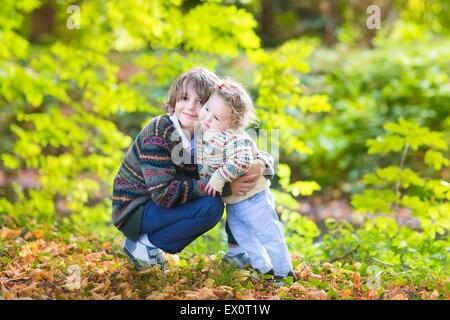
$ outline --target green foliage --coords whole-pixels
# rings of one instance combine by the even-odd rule
[[[320,186],[315,181],[298,181],[291,183],[291,171],[288,165],[284,164],[279,164],[277,172],[278,180],[281,190],[273,190],[277,210],[283,224],[286,241],[290,251],[301,255],[305,259],[310,261],[319,259],[321,254],[315,241],[321,232],[315,222],[309,218],[300,215],[298,211],[300,205],[295,198],[300,194],[304,196],[310,196],[315,190],[320,190]]]
[[[406,226],[398,226],[396,220],[390,217],[378,217],[373,219],[368,219],[356,230],[349,224],[345,222],[327,221],[327,227],[330,232],[323,237],[322,247],[328,259],[339,260],[344,262],[361,261],[365,270],[369,270],[371,266],[377,266],[386,278],[390,274],[398,280],[403,277],[409,282],[415,282],[424,283],[425,279],[432,276],[443,280],[450,275],[448,247],[449,243],[448,239],[435,240],[430,238],[427,234],[416,231]],[[435,281],[430,281],[429,285],[433,288]]]
[[[27,13],[44,4],[38,1],[6,1],[2,6],[0,40],[0,91],[2,131],[3,135],[0,145],[2,169],[12,176],[25,170],[34,170],[37,179],[31,188],[17,184],[7,188],[8,197],[0,199],[0,212],[20,217],[35,216],[51,221],[59,215],[69,215],[75,225],[83,225],[87,228],[104,225],[109,219],[111,205],[109,199],[113,178],[132,139],[117,128],[126,114],[146,112],[145,119],[140,119],[139,128],[154,115],[162,113],[161,104],[170,83],[178,74],[195,65],[204,64],[206,54],[215,54],[211,61],[220,57],[234,56],[242,49],[254,49],[259,47],[259,40],[254,31],[256,23],[250,14],[233,6],[223,6],[207,3],[197,6],[184,15],[181,10],[181,1],[155,1],[143,3],[139,1],[113,1],[95,0],[79,4],[82,16],[80,29],[66,29],[67,9],[72,1],[59,1],[51,4],[56,9],[57,27],[54,34],[50,35],[43,46],[31,44],[22,31],[22,23],[28,19]],[[133,74],[130,82],[123,82],[121,73],[127,64],[115,55],[115,51],[130,52],[151,47],[159,50],[149,50],[136,56],[137,65],[141,67]],[[208,22],[198,16],[210,17]],[[174,48],[193,52],[174,51]],[[221,19],[213,19],[217,14]],[[177,64],[175,60],[186,62]]]
[[[233,6],[222,6],[215,4],[206,4],[196,7],[185,17],[183,23],[190,28],[186,34],[186,49],[190,50],[222,55],[227,56],[237,56],[239,52],[238,48],[255,49],[259,48],[260,42],[259,38],[253,31],[257,25],[255,20],[249,13],[242,9],[238,9]]]
[[[382,189],[370,189],[361,194],[354,197],[352,202],[357,210],[369,212],[381,212],[390,213],[394,207],[403,206],[413,211],[411,213],[420,220],[425,233],[433,237],[435,232],[443,234],[450,226],[450,213],[448,204],[444,202],[448,199],[449,186],[447,182],[436,179],[425,177],[412,169],[404,167],[409,149],[419,154],[424,148],[428,149],[423,160],[426,164],[433,165],[434,169],[439,168],[443,165],[448,164],[448,160],[438,150],[447,150],[448,146],[442,133],[430,130],[420,126],[414,121],[401,119],[396,123],[389,122],[385,126],[386,133],[376,139],[369,139],[367,143],[369,150],[369,154],[377,154],[384,155],[390,152],[401,152],[400,166],[391,166],[376,169],[374,173],[364,175],[364,184]],[[429,161],[430,153],[440,155],[438,164]]]
[[[302,137],[314,152],[306,157],[297,157],[292,154],[286,154],[287,158],[286,162],[305,179],[314,179],[321,185],[337,187],[352,193],[360,191],[362,186],[358,181],[360,176],[368,171],[374,171],[378,164],[377,159],[366,153],[366,141],[381,134],[385,123],[397,121],[400,117],[416,120],[416,124],[410,123],[411,127],[404,127],[405,131],[412,130],[409,135],[392,134],[384,138],[384,143],[378,141],[372,148],[384,149],[386,156],[385,161],[396,161],[395,151],[402,150],[402,145],[407,141],[411,147],[419,146],[428,140],[435,140],[432,131],[439,131],[443,134],[427,158],[426,163],[438,168],[446,163],[444,158],[448,158],[448,150],[438,148],[450,139],[450,93],[448,84],[450,71],[448,43],[446,38],[423,39],[410,44],[397,40],[390,40],[387,34],[378,34],[379,44],[371,50],[357,50],[342,46],[331,50],[319,49],[311,56],[312,73],[304,76],[303,80],[312,92],[320,91],[328,95],[330,103],[333,107],[332,111],[314,118],[304,117],[300,123],[306,128],[302,133]],[[420,125],[423,130],[415,130]],[[443,153],[441,157],[434,152]]]
[[[249,53],[249,58],[256,66],[254,81],[257,91],[256,105],[259,118],[263,125],[269,129],[280,128],[281,122],[284,127],[280,130],[279,143],[287,154],[297,153],[312,154],[312,150],[305,142],[300,133],[304,128],[304,124],[296,119],[303,116],[308,112],[328,112],[331,108],[327,97],[322,95],[305,95],[305,89],[301,82],[300,76],[310,71],[309,65],[306,60],[317,45],[317,41],[300,39],[302,40],[290,40],[272,52],[257,50]]]
[[[377,33],[369,50],[338,46],[330,50],[318,47],[319,41],[310,38],[292,39],[272,49],[262,48],[256,18],[243,8],[243,1],[184,1],[94,0],[81,2],[81,29],[66,28],[67,8],[73,1],[3,0],[0,14],[0,183],[0,218],[8,216],[19,224],[31,228],[35,222],[46,224],[58,223],[69,242],[71,234],[85,233],[111,239],[120,234],[110,223],[112,181],[125,152],[138,131],[153,116],[164,112],[161,108],[170,83],[182,72],[200,64],[223,75],[233,75],[248,87],[254,98],[261,126],[271,134],[270,148],[280,150],[281,159],[272,188],[290,251],[305,260],[343,262],[361,261],[366,273],[374,263],[398,276],[405,272],[411,278],[448,276],[450,200],[448,141],[450,137],[449,42],[444,36],[448,31],[445,1],[434,1],[429,11],[424,1],[409,2],[401,12],[402,19]],[[315,221],[299,214],[299,200],[319,191],[327,193],[326,185],[347,191],[361,191],[351,199],[355,209],[369,216],[360,226],[330,220],[326,221],[326,232],[322,233]],[[227,249],[222,223],[191,244],[186,251],[194,255],[199,252],[216,253]],[[32,12],[47,5],[55,10],[55,29],[47,34],[31,35]],[[359,42],[364,35],[353,28],[358,19],[348,8],[339,37],[349,43]],[[418,221],[415,227],[399,224],[395,218],[399,211],[408,213]],[[229,284],[232,273],[224,269],[218,283]],[[33,173],[32,181],[21,182],[22,173]],[[257,0],[249,4],[256,12],[261,7]],[[285,14],[286,23],[293,23],[293,14]],[[324,285],[316,279],[317,287]]]
[[[32,45],[14,29],[2,34],[4,44],[0,49],[4,71],[0,91],[5,106],[2,110],[6,116],[5,131],[12,141],[2,143],[0,151],[3,167],[11,174],[29,169],[37,171],[37,186],[30,188],[17,184],[9,197],[1,200],[0,211],[26,220],[30,215],[51,223],[58,215],[67,216],[64,223],[72,223],[72,232],[92,231],[98,234],[111,232],[110,228],[104,228],[109,222],[110,203],[107,198],[110,192],[112,180],[131,138],[119,130],[127,118],[145,112],[145,120],[126,128],[126,132],[139,129],[152,116],[163,112],[157,106],[161,105],[171,82],[182,72],[197,65],[203,65],[213,70],[245,49],[255,65],[253,75],[259,98],[256,103],[262,108],[273,110],[279,121],[294,123],[291,116],[284,114],[285,109],[303,113],[330,111],[327,97],[322,95],[303,95],[298,75],[309,70],[305,59],[313,50],[314,42],[290,41],[272,53],[259,49],[259,39],[254,32],[256,24],[252,16],[242,9],[210,3],[199,5],[182,14],[179,2],[156,1],[142,6],[138,1],[97,1],[81,3],[81,30],[58,29],[45,48]],[[291,229],[308,239],[303,245],[311,245],[318,232],[314,223],[295,214],[297,195],[309,195],[321,188],[313,181],[289,182],[289,168],[285,165],[280,173],[283,178],[283,192],[277,192],[283,204],[291,203],[289,216],[284,208],[284,215],[292,220]],[[196,252],[216,252],[224,247],[223,225],[219,225],[187,248]],[[65,9],[69,2],[61,1],[56,4],[58,21],[64,25]],[[273,127],[274,123],[268,121],[267,112],[261,112],[263,126]],[[126,51],[126,58],[117,57],[113,51]],[[134,66],[128,74],[120,74],[130,66],[129,57]],[[294,149],[305,144],[301,139],[296,139]],[[283,138],[293,142],[289,133],[283,131]],[[291,92],[292,86],[298,86],[298,90]],[[153,50],[136,51],[148,47]],[[12,47],[5,43],[17,44]]]
[[[375,189],[366,189],[363,193],[353,196],[352,203],[355,209],[361,212],[378,214],[382,213],[395,215],[401,210],[407,210],[420,224],[419,229],[414,229],[409,226],[399,225],[393,217],[377,217],[365,220],[361,227],[355,231],[347,224],[340,224],[336,223],[328,226],[331,233],[324,237],[324,250],[332,256],[349,254],[356,259],[370,263],[371,259],[377,262],[381,262],[390,266],[411,269],[411,273],[432,270],[437,273],[448,274],[448,249],[449,241],[447,236],[450,227],[449,184],[444,181],[424,176],[421,172],[403,167],[409,164],[408,153],[410,149],[416,153],[423,154],[422,149],[435,150],[447,150],[447,145],[441,133],[420,126],[414,121],[401,118],[395,123],[388,122],[385,126],[386,133],[376,139],[369,139],[367,143],[370,154],[384,155],[390,152],[401,152],[400,166],[390,166],[378,169],[373,173],[369,173],[364,176],[364,184]]]
[[[412,151],[417,151],[419,147],[424,146],[434,147],[438,150],[447,150],[448,147],[444,137],[441,133],[430,131],[428,128],[420,127],[418,123],[414,121],[408,121],[402,118],[400,118],[398,123],[389,122],[384,125],[387,134],[376,139],[370,139],[366,142],[369,147],[368,154],[385,154],[391,152],[399,152],[407,146],[411,147]]]
[[[337,38],[343,43],[353,45],[359,45],[363,44],[367,45],[371,42],[377,44],[379,43],[379,36],[384,36],[388,35],[395,45],[402,43],[409,43],[411,44],[424,39],[433,37],[437,35],[448,34],[449,30],[449,20],[447,12],[450,8],[448,2],[444,0],[420,0],[408,1],[398,0],[374,3],[373,1],[364,0],[353,3],[345,2],[339,3],[340,22]],[[372,30],[365,28],[369,15],[366,9],[371,5],[378,5],[380,9],[381,30],[378,30],[376,34]],[[390,19],[394,14],[399,16],[399,19]]]

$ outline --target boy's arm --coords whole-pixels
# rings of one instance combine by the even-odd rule
[[[181,180],[175,178],[176,174],[176,169],[171,157],[171,151],[163,137],[155,136],[151,137],[150,141],[143,143],[141,135],[133,144],[133,150],[137,155],[147,189],[153,201],[159,205],[166,207],[171,207],[188,202],[194,198],[207,195],[204,189],[207,183],[207,179],[185,179]]]

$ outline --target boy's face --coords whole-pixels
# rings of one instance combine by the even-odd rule
[[[199,98],[195,92],[192,88],[188,86],[185,95],[175,104],[175,108],[174,112],[178,119],[182,128],[189,130],[192,134],[196,126],[198,126],[198,116],[202,105]]]
[[[203,130],[208,131],[215,131],[219,132],[224,131],[231,128],[231,109],[227,106],[225,101],[217,94],[213,94],[206,102],[201,109],[199,116],[200,123]]]

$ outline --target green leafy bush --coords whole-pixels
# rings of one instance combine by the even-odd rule
[[[380,135],[386,122],[395,121],[400,117],[416,119],[422,126],[438,131],[442,131],[446,140],[450,139],[450,95],[449,80],[450,68],[449,43],[446,38],[423,39],[410,43],[380,35],[378,40],[379,45],[372,49],[358,50],[340,46],[331,50],[319,49],[311,57],[312,73],[303,76],[308,90],[314,92],[321,91],[329,96],[329,102],[333,107],[330,112],[313,118],[302,118],[303,131],[302,135],[314,152],[306,157],[300,158],[287,154],[287,159],[293,170],[299,172],[306,179],[313,179],[323,186],[337,187],[348,193],[360,192],[362,186],[358,181],[360,176],[366,172],[371,171],[378,165],[377,160],[365,153],[365,140]],[[427,162],[437,157],[430,153]],[[442,154],[448,158],[448,151]],[[386,160],[392,160],[387,155]]]
[[[357,229],[348,223],[328,221],[327,226],[330,233],[324,236],[323,249],[330,259],[349,258],[364,262],[366,266],[376,264],[407,272],[410,278],[430,273],[445,278],[449,273],[449,245],[448,234],[450,226],[450,184],[442,180],[425,176],[421,171],[426,172],[426,167],[413,168],[409,160],[415,154],[425,155],[423,161],[437,170],[449,165],[449,161],[438,156],[439,164],[427,162],[429,151],[441,155],[440,151],[447,151],[448,145],[441,133],[419,126],[416,121],[400,118],[398,122],[388,122],[385,126],[386,133],[376,138],[368,140],[369,154],[382,155],[393,153],[400,153],[399,166],[392,165],[376,169],[374,173],[369,173],[364,176],[364,182],[368,189],[353,197],[352,202],[355,209],[363,214],[376,214],[368,219]],[[405,210],[419,222],[415,227],[397,223],[395,217],[401,210]],[[406,168],[408,164],[411,168]]]

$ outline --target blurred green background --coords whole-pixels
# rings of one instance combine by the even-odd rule
[[[272,184],[290,248],[305,259],[335,261],[349,258],[373,264],[373,260],[448,276],[450,209],[449,163],[450,119],[450,2],[443,0],[312,1],[308,0],[188,1],[178,0],[76,1],[2,0],[0,12],[0,223],[13,223],[31,228],[38,224],[55,225],[71,234],[85,232],[99,237],[116,238],[120,235],[110,222],[112,180],[127,149],[138,132],[152,117],[163,112],[161,107],[171,82],[182,72],[194,66],[202,65],[224,76],[231,76],[248,86],[256,105],[261,128],[280,131],[273,147],[280,149],[276,176]],[[193,252],[214,252],[225,247],[224,227],[220,225],[187,248]],[[381,29],[368,29],[369,4],[380,7]]]

